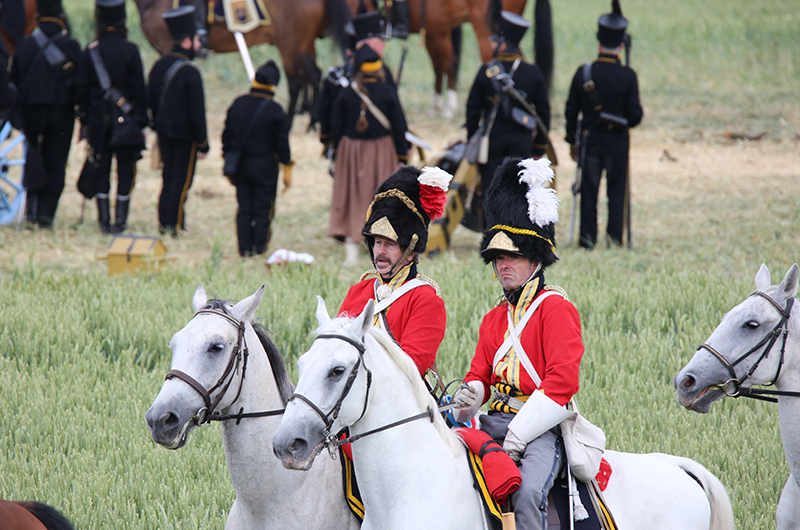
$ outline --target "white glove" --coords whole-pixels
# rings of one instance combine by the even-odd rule
[[[457,390],[454,395],[451,403],[454,407],[454,418],[459,422],[465,422],[470,420],[477,412],[483,402],[484,392],[483,384],[479,381],[472,381],[466,384],[462,384]]]
[[[511,430],[508,430],[503,445],[503,450],[507,452],[510,457],[516,462],[519,462],[526,448],[526,444],[521,441]]]

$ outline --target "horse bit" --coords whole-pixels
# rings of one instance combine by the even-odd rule
[[[246,372],[249,353],[245,338],[246,323],[238,320],[225,312],[213,309],[200,309],[194,316],[201,314],[213,314],[223,318],[236,327],[238,331],[237,342],[233,349],[227,365],[222,375],[214,386],[208,389],[185,372],[173,368],[167,373],[165,380],[176,378],[186,383],[202,396],[205,406],[199,409],[192,419],[196,425],[200,426],[213,421],[221,421],[236,419],[237,426],[242,418],[249,418],[273,416],[283,414],[285,409],[248,413],[243,413],[243,406],[236,415],[223,415],[215,410],[232,384],[238,365],[241,359],[241,377],[236,395],[231,403],[235,403],[240,397]],[[211,394],[218,389],[222,389],[212,403]]]
[[[730,364],[721,354],[707,343],[703,343],[697,348],[707,350],[725,366],[731,376],[729,380],[721,384],[711,386],[721,390],[728,397],[747,397],[777,403],[778,399],[766,396],[785,396],[800,397],[800,392],[745,388],[741,386],[757,369],[761,361],[767,357],[779,337],[782,336],[779,364],[775,375],[769,383],[765,383],[766,386],[773,385],[778,378],[784,363],[785,349],[788,332],[787,322],[791,315],[794,298],[790,297],[784,309],[773,298],[761,291],[754,291],[750,296],[759,296],[770,302],[773,307],[777,309],[781,316],[780,321],[766,336],[753,347]],[[764,351],[747,371],[740,381],[737,377],[734,367],[755,352],[764,346]],[[731,385],[732,391],[727,387]]]
[[[310,407],[322,420],[325,425],[323,432],[324,440],[323,446],[327,446],[331,458],[335,458],[335,449],[341,446],[355,441],[366,436],[380,432],[418,419],[427,418],[433,423],[434,419],[434,412],[429,406],[425,412],[405,418],[363,433],[339,439],[337,434],[331,434],[331,429],[338,416],[344,400],[349,393],[358,374],[359,368],[363,364],[367,379],[363,409],[360,416],[353,424],[362,419],[366,413],[372,381],[372,373],[368,368],[364,360],[365,346],[363,341],[357,341],[347,336],[335,334],[320,334],[314,339],[335,339],[345,341],[357,349],[359,355],[353,369],[349,375],[341,394],[331,411],[326,414],[308,398],[298,393],[293,393],[289,400],[298,399]],[[317,454],[322,450],[321,446]]]

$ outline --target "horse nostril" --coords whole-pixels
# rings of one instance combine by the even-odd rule
[[[295,455],[300,454],[304,454],[306,449],[308,445],[304,439],[299,438],[295,438],[289,444],[288,448],[291,454]]]
[[[696,382],[694,377],[690,375],[688,375],[684,377],[683,385],[687,388],[694,386],[695,382]]]

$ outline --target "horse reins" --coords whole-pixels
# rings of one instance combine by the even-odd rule
[[[777,403],[778,399],[767,396],[783,396],[800,397],[800,392],[747,388],[741,386],[755,371],[763,359],[767,357],[775,344],[778,338],[782,337],[779,362],[775,375],[767,385],[773,385],[778,378],[784,363],[785,349],[788,332],[787,322],[790,317],[794,301],[793,296],[788,299],[785,308],[780,306],[773,298],[761,291],[755,291],[749,296],[760,296],[769,302],[781,314],[781,319],[767,335],[753,347],[733,362],[728,362],[724,356],[707,343],[703,343],[697,348],[706,350],[722,363],[731,375],[731,379],[720,385],[714,385],[722,390],[728,397],[747,397]],[[763,347],[763,352],[747,371],[741,380],[737,378],[734,367],[745,359]],[[725,387],[729,384],[733,384],[733,392],[728,392]]]
[[[222,317],[238,329],[237,342],[233,349],[227,365],[223,373],[215,385],[208,389],[188,374],[180,370],[172,369],[166,375],[165,380],[178,379],[186,383],[201,395],[204,401],[205,406],[198,410],[192,420],[199,426],[214,421],[221,421],[236,419],[237,426],[242,418],[252,418],[273,416],[283,414],[285,409],[248,413],[244,413],[242,407],[235,415],[224,415],[216,412],[216,408],[229,389],[233,381],[237,365],[241,359],[241,375],[236,395],[231,403],[235,403],[241,394],[246,372],[249,353],[245,338],[246,323],[238,320],[225,312],[213,309],[200,309],[194,316],[201,314],[212,314]],[[212,401],[211,394],[217,390],[221,389],[216,399]]]
[[[344,335],[332,334],[320,334],[314,339],[336,339],[345,341],[358,350],[359,356],[346,382],[342,393],[331,411],[327,414],[309,399],[301,394],[295,392],[289,400],[298,399],[309,406],[322,420],[325,425],[324,434],[324,445],[327,446],[333,456],[333,450],[339,447],[370,435],[423,418],[429,418],[432,424],[434,420],[433,410],[429,407],[423,412],[391,423],[366,432],[341,439],[336,435],[332,435],[330,429],[337,418],[344,400],[349,393],[358,374],[359,369],[362,363],[367,374],[367,380],[363,410],[355,423],[362,419],[366,413],[372,381],[372,374],[363,359],[366,348],[364,344]]]

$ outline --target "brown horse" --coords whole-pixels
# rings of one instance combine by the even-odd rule
[[[407,0],[410,13],[410,33],[424,33],[424,43],[431,59],[435,75],[434,96],[432,112],[448,118],[452,117],[457,108],[456,88],[460,59],[460,26],[467,22],[471,23],[475,32],[482,61],[487,63],[492,57],[492,47],[489,39],[493,33],[494,17],[499,16],[501,10],[508,10],[521,15],[524,10],[527,0]],[[447,78],[448,97],[445,106],[442,93],[445,74]],[[363,0],[368,10],[376,10],[375,0]],[[349,0],[351,10],[357,11],[360,0]]]
[[[287,111],[291,119],[296,109],[300,91],[310,86],[312,94],[308,103],[312,109],[317,96],[321,79],[321,72],[316,63],[315,39],[323,37],[326,28],[330,27],[341,46],[344,42],[344,26],[350,15],[350,10],[344,0],[262,0],[272,21],[270,25],[263,24],[244,34],[247,47],[264,43],[275,45],[281,56],[289,87],[290,101]],[[136,0],[141,20],[141,26],[144,34],[153,47],[163,55],[170,52],[173,44],[166,25],[160,15],[174,6],[174,0]],[[217,53],[238,52],[234,35],[227,28],[224,22],[216,20],[209,25],[209,48]]]
[[[74,530],[73,525],[56,509],[46,504],[35,502],[19,502],[0,500],[0,526],[4,530]]]
[[[37,25],[37,13],[36,0],[24,0],[25,14],[24,35],[27,35],[33,32]],[[4,27],[0,26],[0,35],[10,55],[13,55],[16,43],[13,37],[8,33]]]

